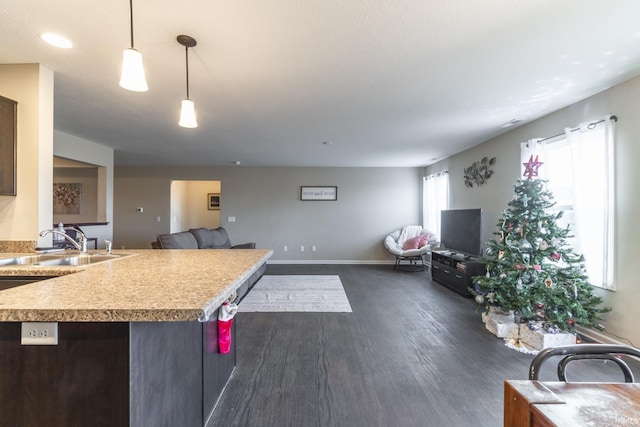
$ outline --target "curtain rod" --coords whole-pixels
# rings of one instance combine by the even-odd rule
[[[565,135],[565,132],[558,134],[535,141],[538,143]],[[602,123],[606,120],[605,119],[601,119],[601,120],[590,123],[587,126],[588,129],[592,129],[598,124]],[[617,116],[613,115],[609,117],[616,122],[617,122]],[[576,128],[572,128],[570,132],[572,132],[580,130],[580,126]]]
[[[425,179],[437,177],[443,175],[448,175],[448,170],[444,170],[436,173],[433,173],[427,176],[424,176],[423,179]]]

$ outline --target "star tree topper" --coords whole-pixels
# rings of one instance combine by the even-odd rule
[[[534,161],[533,156],[531,154],[529,161],[522,164],[525,166],[525,170],[522,176],[526,176],[529,181],[534,177],[538,177],[538,170],[540,166],[544,164],[543,162],[539,162],[537,154]]]

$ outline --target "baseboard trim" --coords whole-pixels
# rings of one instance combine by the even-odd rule
[[[275,260],[271,259],[267,261],[267,264],[331,264],[354,265],[360,264],[363,265],[377,265],[381,264],[386,265],[392,265],[395,263],[391,260]]]
[[[600,331],[594,329],[577,326],[576,330],[581,336],[599,343],[607,344],[626,345],[631,345],[627,342],[623,342],[607,334]]]

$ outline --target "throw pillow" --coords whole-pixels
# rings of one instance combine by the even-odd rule
[[[229,249],[231,246],[226,230],[224,228],[220,227],[216,229],[208,229],[201,227],[194,229],[189,229],[189,231],[195,238],[198,244],[198,248],[203,249]]]
[[[157,239],[160,244],[161,248],[166,249],[198,249],[198,244],[196,240],[192,234],[188,232],[177,232],[179,233],[165,234],[161,234],[157,236]]]
[[[421,236],[416,236],[405,241],[405,242],[403,246],[403,250],[419,249],[420,247],[420,242]]]
[[[430,235],[428,233],[421,235],[409,239],[405,242],[403,246],[403,250],[420,249],[428,244]]]

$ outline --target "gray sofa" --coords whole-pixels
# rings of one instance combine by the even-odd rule
[[[254,242],[232,245],[227,232],[222,226],[215,229],[209,229],[201,227],[180,232],[167,234],[159,234],[156,241],[151,243],[153,249],[255,249],[256,245]],[[235,301],[237,304],[263,275],[266,269],[266,263],[258,268],[237,290],[237,297]]]
[[[209,229],[201,227],[185,231],[167,234],[159,234],[156,241],[151,243],[153,249],[255,249],[255,243],[251,242],[238,245],[232,245],[227,232],[222,226],[215,229]]]

